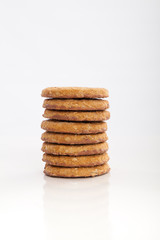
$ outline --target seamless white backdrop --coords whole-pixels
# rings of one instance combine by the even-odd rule
[[[149,240],[153,234],[156,240],[160,235],[158,229],[158,216],[159,206],[158,201],[160,197],[159,175],[160,171],[159,155],[160,127],[159,129],[160,115],[159,107],[160,77],[160,5],[159,0],[119,1],[70,1],[58,0],[52,1],[6,1],[0,0],[0,99],[1,115],[0,122],[1,168],[2,202],[1,207],[4,225],[2,233],[3,239],[10,239],[10,234],[6,235],[6,229],[12,226],[13,236],[20,239],[25,228],[26,221],[30,221],[29,228],[37,237],[38,228],[33,228],[32,222],[37,221],[41,228],[39,239],[45,234],[43,218],[41,212],[52,212],[52,208],[43,210],[43,203],[50,206],[46,196],[51,194],[52,184],[57,195],[62,194],[65,200],[69,185],[64,190],[65,197],[58,187],[67,183],[56,180],[45,180],[42,173],[43,165],[41,161],[41,143],[40,138],[41,132],[40,125],[43,111],[42,106],[41,89],[51,86],[74,86],[103,87],[108,89],[110,93],[110,106],[111,118],[108,124],[108,133],[109,139],[112,175],[106,178],[107,184],[109,177],[110,187],[109,194],[111,203],[107,210],[111,213],[107,221],[112,229],[112,239],[128,239],[144,237]],[[102,232],[101,239],[108,237],[96,220],[92,225],[97,227],[97,232],[83,226],[85,234],[79,238],[97,239],[98,233]],[[79,224],[82,223],[80,215],[83,206],[77,202],[78,209],[77,216],[73,216]],[[133,203],[133,196],[137,196],[134,211],[131,211],[132,207],[127,204],[127,199]],[[18,236],[15,225],[11,223],[16,218],[21,230]],[[54,227],[46,231],[54,230],[56,239],[62,239]],[[74,226],[74,233],[80,230],[71,219],[70,223]],[[149,213],[148,222],[145,217],[146,209],[152,209]],[[143,222],[142,227],[135,226],[133,221]],[[82,188],[80,181],[75,182],[77,189]],[[130,190],[131,185],[133,191],[130,196],[126,195]],[[95,186],[91,179],[87,186]],[[52,221],[47,219],[47,224],[52,226]],[[60,201],[61,206],[65,206],[64,202]],[[72,234],[69,227],[67,234]],[[23,219],[24,224],[20,222],[19,218]],[[140,213],[139,221],[137,218],[138,212]],[[106,181],[98,180],[101,184]],[[56,207],[60,207],[57,200]],[[7,223],[8,217],[12,221]],[[101,215],[102,221],[106,218]],[[107,193],[104,198],[108,200]],[[49,182],[44,185],[44,180]],[[59,217],[57,212],[54,217]],[[67,218],[69,211],[65,213]],[[33,215],[32,221],[29,216]],[[76,196],[81,196],[81,192]],[[146,198],[148,199],[144,207]],[[24,205],[28,205],[25,210]],[[137,230],[133,234],[133,229]],[[124,223],[123,227],[120,222]],[[98,200],[95,204],[99,204]]]

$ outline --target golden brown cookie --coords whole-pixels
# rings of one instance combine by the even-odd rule
[[[105,133],[89,134],[91,135],[87,134],[84,135],[80,134],[64,134],[48,132],[44,132],[41,137],[42,140],[46,142],[52,143],[63,144],[82,144],[92,144],[96,143],[105,142],[107,140],[108,140],[107,134],[104,132]]]
[[[43,154],[43,156],[42,160],[47,163],[47,164],[56,166],[71,167],[81,167],[96,166],[101,165],[105,163],[109,160],[109,157],[107,153],[103,153],[103,154],[87,156],[59,156],[47,154]]]
[[[60,110],[85,111],[91,111],[104,110],[109,108],[109,103],[107,100],[95,99],[45,99],[43,103],[43,107],[47,109]]]
[[[101,154],[107,151],[108,149],[108,145],[106,142],[102,143],[86,145],[62,145],[58,144],[48,143],[44,142],[46,143],[43,143],[42,148],[41,150],[46,153],[56,155],[62,155],[77,156],[88,155],[92,155]]]
[[[48,87],[50,88],[43,89],[42,92],[41,96],[43,97],[54,98],[104,98],[109,96],[108,90],[103,88],[96,88],[78,87]]]
[[[63,133],[68,133],[81,134],[85,134],[98,133],[103,132],[107,130],[107,126],[106,122],[70,122],[60,121],[50,120],[46,120],[42,122],[41,127],[43,129],[50,132]]]
[[[108,149],[108,145],[106,142],[102,143],[93,144],[83,145],[65,145],[50,143],[46,143],[45,141],[42,146],[42,151],[49,154],[58,155],[63,155],[76,156],[91,155],[100,154],[106,152]]]
[[[66,167],[57,167],[46,164],[44,169],[44,173],[49,176],[62,177],[92,177],[100,175],[102,175],[109,172],[110,170],[110,168],[108,164],[106,163],[104,164],[99,166],[89,167],[70,168]]]
[[[43,117],[55,120],[73,121],[101,121],[108,120],[110,117],[110,112],[106,111],[93,111],[89,112],[79,111],[78,112],[72,111],[61,111],[47,110],[47,108],[44,112]]]

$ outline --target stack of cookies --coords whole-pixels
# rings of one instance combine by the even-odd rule
[[[44,142],[42,146],[43,156],[43,161],[46,162],[44,170],[44,173],[49,176],[68,177],[86,177],[100,175],[107,173],[110,169],[108,163],[109,157],[107,153],[108,145],[106,141],[108,138],[105,131],[107,130],[107,125],[104,121],[110,119],[110,114],[107,110],[109,107],[109,102],[101,99],[109,96],[107,89],[101,88],[93,88],[69,87],[61,88],[51,87],[43,90],[41,96],[48,98],[43,101],[44,112],[43,117],[49,119],[42,121],[41,128],[45,130],[41,137]]]

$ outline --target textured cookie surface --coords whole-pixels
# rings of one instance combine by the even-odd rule
[[[42,92],[41,96],[43,97],[54,98],[104,98],[109,96],[108,90],[103,88],[95,88],[77,87],[48,87],[50,88],[43,89]]]
[[[93,99],[45,99],[43,103],[43,107],[47,109],[60,110],[64,110],[85,111],[89,111],[104,110],[108,108],[109,108],[109,103],[107,100]]]
[[[45,166],[44,173],[49,176],[62,177],[88,177],[92,176],[92,177],[100,175],[102,175],[109,172],[110,168],[108,164],[106,163],[104,164],[99,166],[89,167],[70,168],[66,167],[59,167],[51,166],[47,164]]]
[[[63,133],[67,133],[82,134],[99,133],[103,132],[107,130],[107,126],[106,122],[70,122],[60,121],[50,120],[46,120],[42,122],[41,127],[43,129],[50,132]]]
[[[73,121],[101,121],[108,120],[110,117],[110,113],[107,111],[93,111],[89,112],[81,111],[76,112],[74,111],[59,111],[49,110],[45,110],[43,116],[43,117],[56,120]]]
[[[60,156],[45,154],[43,154],[43,156],[42,160],[47,163],[47,164],[56,166],[71,167],[81,167],[96,166],[101,165],[105,163],[109,160],[109,157],[107,153],[103,153],[103,154],[87,156]]]
[[[83,134],[64,134],[48,132],[44,132],[41,137],[42,140],[46,142],[52,143],[63,144],[92,144],[97,143],[104,142],[109,139],[108,138],[106,133],[89,134],[81,135]]]
[[[42,148],[41,150],[46,153],[56,155],[64,155],[75,156],[92,155],[101,154],[107,151],[108,149],[108,145],[106,142],[102,143],[86,145],[62,145],[60,144],[46,143],[47,142],[43,143]]]

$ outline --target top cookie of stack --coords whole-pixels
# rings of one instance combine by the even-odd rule
[[[43,156],[43,160],[47,163],[44,171],[47,175],[56,176],[71,176],[70,172],[72,171],[72,177],[83,176],[81,167],[85,168],[85,173],[88,176],[100,175],[110,170],[107,162],[109,158],[106,152],[109,146],[104,142],[108,139],[105,132],[107,129],[107,125],[104,121],[110,119],[110,113],[105,110],[109,108],[109,101],[100,99],[101,98],[105,98],[109,96],[108,90],[101,88],[87,88],[69,87],[61,88],[51,87],[43,90],[41,96],[49,99],[44,99],[43,106],[45,109],[43,116],[49,119],[42,122],[41,126],[46,132],[42,134],[42,140],[46,142],[43,144],[42,149],[45,153]],[[70,167],[69,173],[64,172],[65,168],[63,168],[63,173],[61,168],[56,169],[52,166],[59,166],[68,168]],[[101,171],[91,168],[98,165],[101,165]],[[80,172],[79,176],[76,169],[76,176],[73,172],[76,166]],[[65,154],[68,158],[68,161],[61,159]],[[88,159],[89,155],[94,155],[93,159]],[[102,159],[103,154],[103,162],[97,159]],[[73,160],[76,155],[78,159]],[[88,167],[89,173],[86,173]],[[86,160],[82,156],[86,156]],[[95,163],[93,162],[95,158]]]

